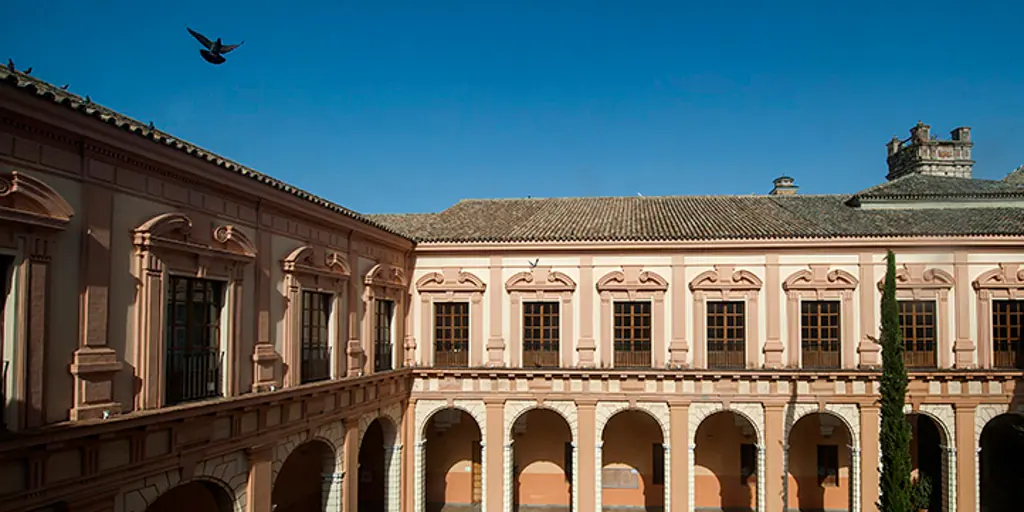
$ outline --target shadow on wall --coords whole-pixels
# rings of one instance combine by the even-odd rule
[[[1021,380],[1017,380],[1014,385],[1013,396],[1006,412],[991,419],[983,428],[979,441],[980,446],[979,459],[980,496],[981,512],[1008,512],[1020,510],[1024,499],[1024,471],[1021,464],[1024,459],[1024,385]],[[1024,350],[1020,350],[1019,354],[1024,354]]]
[[[752,512],[756,507],[756,437],[753,427],[746,418],[734,412],[722,411],[713,414],[702,421],[695,434],[694,469],[694,495],[695,509],[705,511]]]
[[[571,506],[572,464],[571,428],[561,415],[549,409],[533,409],[520,416],[512,428],[514,459],[513,472],[513,510],[517,512],[535,511],[540,512],[568,512]]]
[[[426,443],[426,512],[462,512],[479,510],[482,496],[481,433],[473,417],[461,410],[455,409],[447,409],[436,412],[428,421],[425,427]]]

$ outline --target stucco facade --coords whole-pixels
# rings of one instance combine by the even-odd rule
[[[932,235],[741,238],[706,240],[546,240],[494,241],[422,239],[385,217],[362,216],[20,74],[0,70],[0,251],[5,293],[2,311],[3,426],[0,436],[0,496],[4,510],[286,512],[290,511],[599,510],[606,506],[654,510],[875,510],[879,492],[878,315],[887,248],[898,254],[898,298],[921,308],[905,314],[929,334],[911,375],[906,411],[915,431],[915,473],[934,476],[934,510],[993,511],[1005,492],[998,453],[1013,425],[1024,423],[1020,365],[1006,358],[1021,346],[1018,311],[1006,305],[1024,299],[1024,231]],[[1001,216],[1019,215],[1020,205],[1004,194],[997,199]],[[866,194],[860,201],[885,210],[884,200]]]

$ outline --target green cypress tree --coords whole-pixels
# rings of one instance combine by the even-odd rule
[[[881,412],[880,449],[882,461],[879,512],[912,512],[910,475],[912,470],[910,452],[911,429],[903,414],[908,378],[903,359],[904,347],[899,325],[895,275],[896,271],[894,254],[890,250],[887,255],[887,268],[881,305],[881,319],[882,373],[880,386],[881,400]]]

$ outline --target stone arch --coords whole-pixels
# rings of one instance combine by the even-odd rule
[[[214,485],[223,490],[230,499],[232,504],[232,512],[244,512],[246,508],[246,487],[248,479],[248,470],[244,471],[240,474],[231,475],[230,482],[216,475],[198,474],[186,479],[181,479],[181,469],[177,468],[139,480],[121,492],[121,512],[144,512],[160,498],[170,491],[193,482],[206,482]],[[228,473],[225,468],[219,472],[224,474]]]
[[[283,471],[293,457],[306,455],[299,449],[310,448],[317,449],[316,445],[320,445],[322,451],[319,470],[315,474],[319,479],[320,484],[317,490],[321,506],[326,510],[331,510],[340,505],[341,485],[340,475],[343,467],[343,457],[339,455],[339,450],[332,440],[317,436],[312,436],[307,432],[294,435],[289,437],[283,447],[278,445],[272,465],[272,473],[271,494],[272,504],[283,497],[277,491],[284,488],[285,495],[294,503],[294,495],[286,491],[295,487],[286,485],[281,481],[283,476],[285,481],[296,478],[292,474],[298,469],[301,476],[308,476],[302,471],[308,469],[307,465],[297,466],[293,464],[287,473]],[[297,482],[307,482],[306,478],[299,478]],[[284,458],[279,458],[280,454],[285,454]]]
[[[505,445],[504,481],[508,482],[505,489],[505,502],[504,511],[512,512],[512,484],[513,480],[512,471],[512,431],[517,421],[531,411],[536,410],[549,410],[563,418],[568,425],[573,445],[573,460],[572,489],[579,489],[579,473],[578,469],[579,447],[578,412],[575,402],[569,401],[547,401],[541,402],[530,400],[510,400],[505,402],[503,441]],[[572,495],[572,510],[578,510],[579,493],[575,491]]]
[[[859,408],[857,404],[827,404],[822,408],[817,404],[801,403],[787,404],[783,417],[783,450],[784,456],[783,472],[788,475],[790,468],[790,437],[792,428],[803,418],[816,413],[828,415],[837,419],[841,422],[849,435],[850,443],[850,510],[854,512],[860,512],[860,479],[861,475],[860,466],[860,431]],[[784,478],[784,502],[788,508],[788,497],[789,477]]]
[[[921,404],[917,410],[914,411],[911,404],[906,404],[904,410],[905,414],[917,414],[928,417],[936,424],[946,447],[954,447],[956,442],[955,431],[955,414],[951,405],[937,404]]]
[[[407,284],[404,268],[384,263],[378,263],[369,270],[364,279],[364,284],[368,286],[380,286],[390,288],[405,288]]]
[[[360,417],[358,423],[358,443],[361,446],[364,435],[372,422],[379,419],[388,421],[386,423],[382,422],[382,427],[385,427],[385,437],[390,437],[394,443],[399,444],[401,440],[399,430],[402,423],[401,406],[398,404],[393,404],[379,410],[376,414],[367,414]]]
[[[955,413],[951,404],[921,404],[916,411],[911,404],[905,404],[904,409],[905,416],[916,415],[927,418],[935,425],[940,437],[940,481],[932,481],[933,488],[939,487],[944,510],[951,511],[956,509],[956,497],[958,476],[956,466],[956,448]],[[918,448],[920,455],[920,444]]]
[[[0,220],[23,224],[27,223],[56,228],[66,225],[74,215],[74,210],[61,195],[43,181],[17,170],[0,174]]]
[[[367,433],[374,422],[378,422],[382,431],[382,438],[383,446],[379,447],[383,452],[378,454],[383,457],[383,467],[379,468],[384,479],[381,488],[376,488],[383,491],[383,501],[384,509],[389,512],[398,512],[401,508],[401,492],[402,456],[403,448],[400,430],[402,422],[400,404],[393,404],[378,411],[374,414],[367,414],[360,416],[357,426],[358,430],[358,459],[362,465],[363,457],[367,455],[364,451],[364,444]],[[372,456],[368,459],[372,467],[377,460]],[[358,493],[362,494],[362,482]],[[359,497],[360,503],[365,498]],[[362,473],[360,469],[360,483]]]
[[[272,466],[272,480],[276,482],[277,477],[285,462],[299,446],[312,442],[320,442],[326,445],[335,455],[335,472],[342,471],[343,457],[344,433],[338,433],[336,429],[321,427],[314,435],[309,432],[301,432],[289,436],[275,446]]]
[[[334,251],[327,250],[322,252],[324,257],[322,261],[317,257],[317,250],[311,245],[302,245],[291,252],[283,260],[283,267],[285,272],[303,272],[307,274],[338,276],[346,277],[351,275],[351,267],[344,255]]]
[[[482,400],[420,400],[416,402],[415,411],[416,452],[414,457],[415,463],[414,492],[414,512],[425,512],[425,504],[426,493],[425,482],[426,460],[426,428],[433,416],[441,410],[452,408],[464,412],[473,418],[476,423],[481,435],[481,465],[483,469],[481,510],[488,510],[487,476],[488,466],[486,443],[487,436],[486,407]]]
[[[688,474],[689,488],[694,489],[696,454],[696,435],[701,425],[707,418],[720,413],[734,413],[743,418],[753,427],[757,444],[756,477],[757,482],[755,500],[758,511],[763,511],[765,506],[765,466],[764,456],[766,445],[764,434],[765,425],[763,405],[758,403],[739,403],[727,405],[723,403],[692,403],[689,408],[688,446],[689,450],[688,464],[689,468]],[[691,493],[689,499],[689,509],[694,511],[695,503],[695,493]]]
[[[620,413],[630,410],[639,410],[649,415],[655,420],[662,432],[662,444],[664,448],[664,510],[671,510],[671,473],[670,420],[668,404],[663,402],[613,402],[607,401],[597,403],[596,414],[596,435],[598,447],[596,456],[598,468],[603,467],[603,436],[606,427],[611,418]],[[596,473],[597,504],[598,510],[603,506],[602,497],[602,473],[599,469]]]
[[[1024,420],[1024,405],[1009,406],[1005,405],[989,404],[981,404],[976,407],[975,412],[974,456],[975,462],[975,510],[981,510],[982,479],[981,474],[982,467],[981,463],[982,451],[982,444],[981,446],[982,435],[986,426],[995,419],[1005,415],[1013,415]],[[1024,275],[1024,269],[1020,272]]]

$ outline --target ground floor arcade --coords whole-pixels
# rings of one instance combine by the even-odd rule
[[[625,402],[421,400],[404,410],[395,409],[292,436],[276,444],[201,463],[192,475],[171,471],[161,478],[148,478],[143,487],[124,491],[122,512],[158,512],[182,510],[193,512],[313,512],[321,510],[355,512],[570,511],[574,510],[791,511],[871,510],[878,495],[878,409],[854,404],[785,404],[778,407],[752,403],[689,403]],[[966,407],[924,403],[905,412],[913,433],[913,478],[927,478],[932,484],[929,511],[1002,511],[1021,502],[1024,483],[1017,463],[1024,455],[1024,415],[995,404]]]

